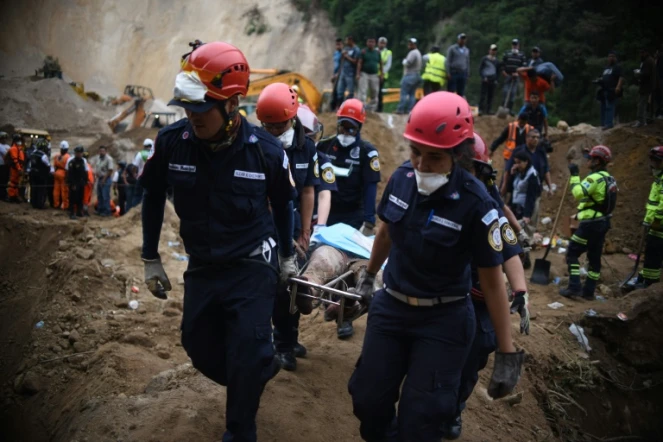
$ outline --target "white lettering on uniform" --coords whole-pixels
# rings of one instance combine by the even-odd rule
[[[379,155],[378,151],[374,150],[373,151],[369,151],[367,155],[370,158],[374,157]]]
[[[239,170],[235,170],[234,172],[234,176],[236,177],[249,179],[254,180],[265,180],[265,174],[263,173],[251,172]]]
[[[496,209],[491,209],[481,220],[484,224],[488,226],[494,221],[498,219],[499,217],[498,213]]]
[[[499,223],[500,227],[508,223],[508,219],[504,216],[499,218]]]
[[[437,216],[432,216],[431,221],[435,223],[452,229],[457,231],[461,231],[463,226],[447,219]]]
[[[346,159],[345,162],[350,164],[359,165],[361,164],[360,161],[355,161],[350,159]]]
[[[178,171],[195,173],[196,171],[196,166],[194,165],[185,165],[169,163],[169,166],[168,166],[170,170]]]
[[[296,169],[307,169],[309,165],[308,163],[297,163],[296,165]]]
[[[408,209],[409,205],[409,204],[400,199],[396,197],[392,194],[390,194],[389,197],[389,201],[404,209]]]

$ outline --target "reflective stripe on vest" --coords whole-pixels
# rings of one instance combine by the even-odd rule
[[[385,48],[385,49],[380,52],[382,64],[382,66],[384,66],[389,58],[392,54],[391,50]],[[389,74],[387,71],[387,73],[383,73],[383,79],[387,81]]]
[[[446,83],[446,75],[445,65],[446,61],[445,57],[441,54],[437,53],[431,53],[427,55],[429,56],[428,61],[426,64],[424,74],[422,75],[422,79],[425,80],[443,85]]]
[[[517,134],[518,126],[517,122],[512,122],[508,124],[509,129],[508,136],[503,153],[504,160],[508,160],[517,146],[516,143]],[[527,123],[524,128],[526,135],[531,128]]]

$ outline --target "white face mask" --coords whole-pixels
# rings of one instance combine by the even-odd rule
[[[336,136],[338,137],[339,142],[343,147],[347,147],[351,145],[356,142],[356,137],[350,135],[340,134]]]
[[[283,133],[277,137],[282,143],[283,147],[287,149],[291,147],[294,139],[294,135],[295,133],[294,128],[291,127],[291,128],[287,130]]]
[[[420,172],[416,169],[414,170],[417,184],[418,192],[423,195],[427,196],[432,194],[446,184],[449,180],[448,178],[449,174],[445,174],[429,173]]]

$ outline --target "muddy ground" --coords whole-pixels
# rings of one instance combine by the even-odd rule
[[[173,252],[184,254],[182,246],[168,247],[168,241],[178,241],[178,219],[169,206],[159,247],[174,288],[165,303],[151,296],[142,282],[142,264],[140,260],[141,228],[138,210],[120,219],[69,220],[62,211],[36,211],[28,207],[0,203],[0,382],[2,393],[0,432],[8,441],[219,441],[224,430],[225,390],[194,371],[180,343],[179,325],[182,307],[182,274],[187,264],[174,258]],[[518,317],[511,318],[516,341],[528,354],[522,378],[511,400],[491,401],[485,391],[492,365],[491,359],[464,414],[463,441],[574,441],[663,440],[663,386],[663,329],[662,284],[623,297],[617,287],[634,265],[628,254],[634,251],[650,179],[646,165],[646,150],[661,141],[661,123],[640,133],[624,128],[573,135],[555,134],[555,150],[551,156],[553,179],[559,189],[553,197],[543,199],[542,216],[554,216],[566,176],[566,153],[570,147],[603,142],[613,149],[616,160],[611,170],[620,184],[620,196],[602,272],[601,293],[605,301],[570,301],[556,295],[559,285],[530,286],[531,308],[535,316],[530,337],[518,335]],[[301,320],[301,341],[310,351],[295,373],[282,372],[267,385],[258,416],[259,440],[278,442],[359,441],[358,424],[352,413],[346,385],[362,345],[366,317],[356,321],[356,335],[348,341],[337,341],[334,323],[325,323],[318,311]],[[363,135],[380,149],[385,181],[408,153],[400,135],[405,120],[397,117],[370,115]],[[506,123],[488,116],[477,120],[477,131],[490,143]],[[568,329],[572,323],[584,326],[592,351],[583,350]],[[564,256],[554,251],[549,255],[555,276],[566,277]],[[123,136],[136,144],[149,134],[137,133]],[[323,115],[328,133],[333,130],[333,115]],[[563,215],[571,215],[574,205],[566,200]],[[556,301],[565,305],[556,311],[546,305]],[[591,307],[598,316],[589,318],[583,313]],[[112,136],[98,142],[115,142],[123,137]],[[628,315],[626,323],[616,318],[619,311]],[[542,234],[550,237],[549,226],[540,226]],[[128,307],[131,300],[139,301],[137,310]]]

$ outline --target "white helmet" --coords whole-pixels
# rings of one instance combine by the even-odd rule
[[[66,140],[62,140],[60,144],[60,149],[63,150],[68,150],[69,148],[69,144]]]
[[[147,137],[144,141],[143,146],[146,147],[153,147],[153,140],[148,138]]]

